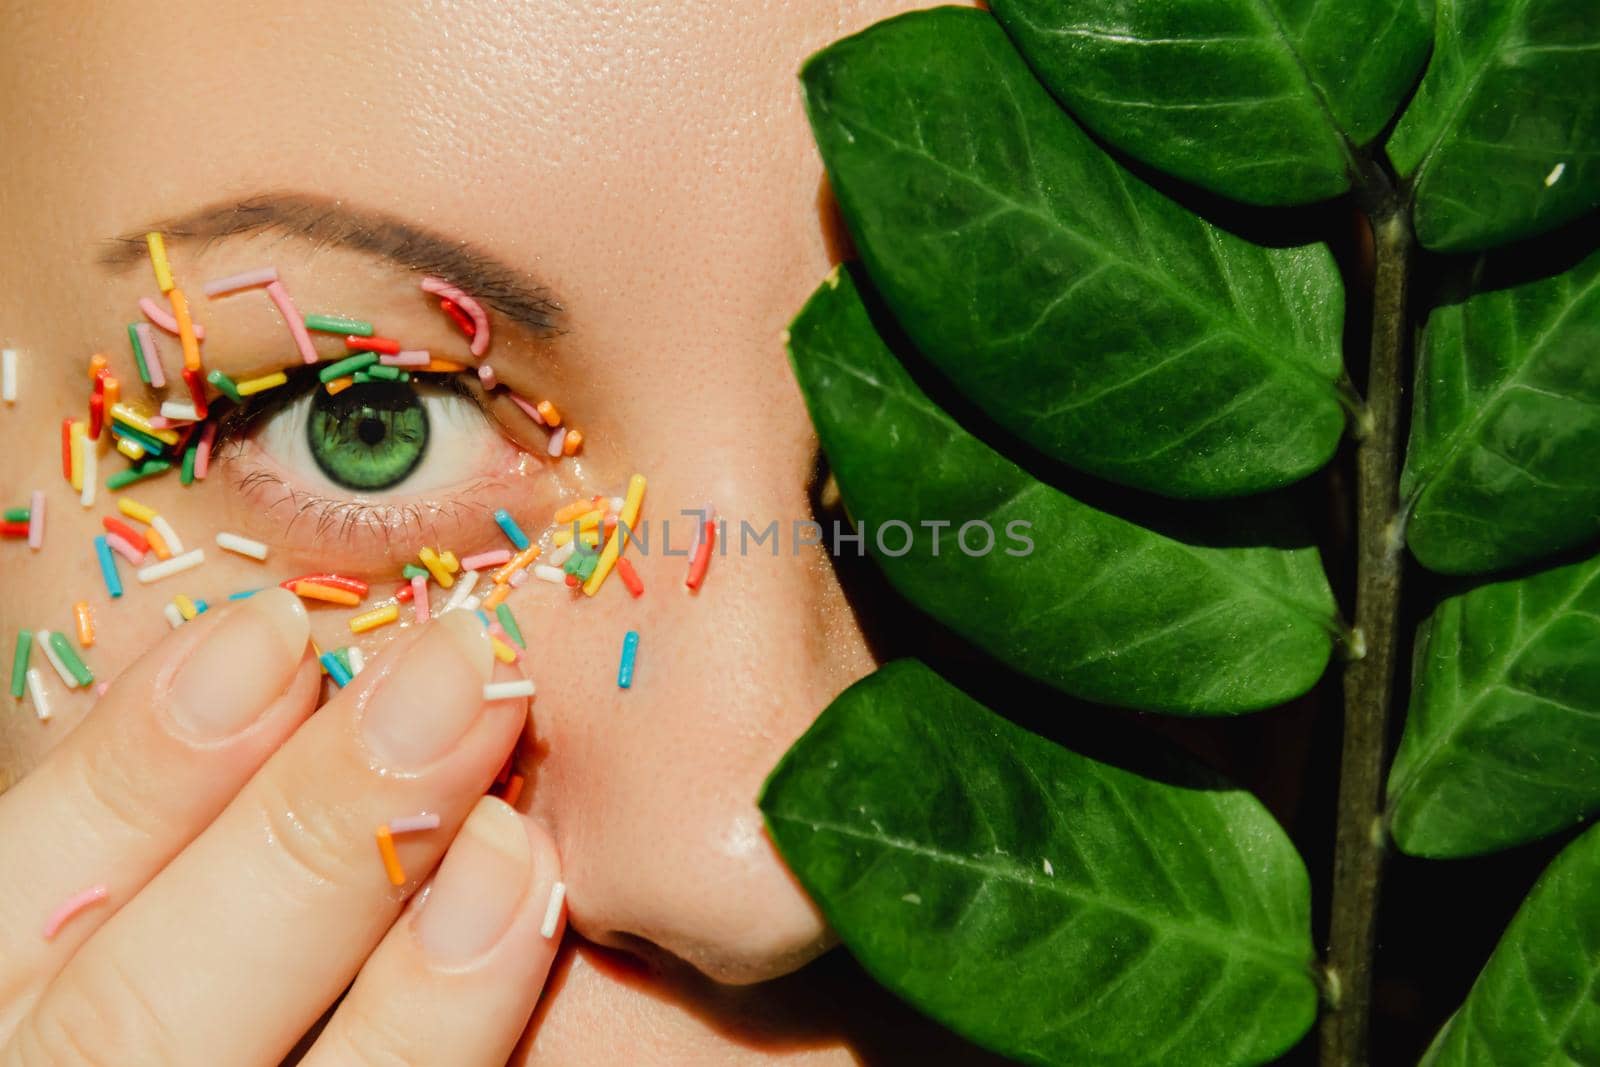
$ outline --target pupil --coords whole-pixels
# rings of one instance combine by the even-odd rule
[[[383,422],[376,417],[368,416],[360,421],[357,432],[361,441],[370,446],[376,446],[385,437],[385,427]]]

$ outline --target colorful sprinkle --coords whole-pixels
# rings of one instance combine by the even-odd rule
[[[108,889],[104,884],[97,884],[74,894],[57,907],[46,920],[42,930],[44,940],[49,941],[53,939],[64,924],[91,905],[107,899]]]
[[[103,579],[110,597],[114,599],[122,597],[123,588],[113,555],[107,537],[101,535],[93,540]]]
[[[348,625],[352,633],[361,634],[394,622],[398,619],[398,604],[391,603],[355,616],[350,619]]]
[[[625,635],[622,648],[617,680],[618,688],[630,689],[633,678],[636,654],[639,638],[638,632],[630,630]]]

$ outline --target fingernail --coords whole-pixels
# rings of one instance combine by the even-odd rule
[[[169,685],[168,713],[182,732],[199,741],[217,741],[234,735],[256,720],[280,696],[304,654],[309,635],[309,620],[299,598],[286,590],[267,589],[232,608],[189,653]]]
[[[532,851],[520,817],[505,803],[493,797],[481,798],[448,850],[419,916],[417,931],[423,950],[434,964],[445,967],[459,966],[480,957],[496,944],[510,926],[526,894],[533,871]]]
[[[466,732],[483,708],[483,685],[490,675],[494,657],[487,632],[473,612],[457,611],[440,616],[425,626],[422,635],[400,654],[402,658],[379,680],[363,714],[361,730],[369,750],[389,769],[399,771],[419,769],[442,757]]]

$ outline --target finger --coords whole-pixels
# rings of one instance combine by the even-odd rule
[[[0,799],[0,870],[6,877],[0,901],[0,1017],[0,1044],[46,983],[89,936],[215,818],[231,798],[312,709],[321,680],[307,653],[310,624],[296,596],[274,589],[214,614],[209,613],[169,635],[114,682],[89,716],[25,779]],[[47,939],[44,932],[52,913],[73,897],[103,885],[106,897],[69,919]]]
[[[302,1067],[362,1067],[376,1063],[403,1063],[420,1067],[503,1067],[526,1026],[552,963],[564,923],[560,897],[552,895],[561,875],[554,844],[547,833],[497,798],[482,798],[449,850],[429,888],[389,932],[318,1039]]]
[[[45,1063],[64,1048],[95,1062],[113,1062],[124,1048],[150,1050],[150,1059],[165,1064],[276,1063],[350,981],[394,919],[411,888],[429,871],[512,747],[526,715],[526,700],[484,702],[483,689],[493,662],[487,634],[473,612],[448,613],[376,659],[281,748],[216,820],[70,961],[19,1028],[13,1044]],[[440,815],[440,831],[405,835],[396,843],[408,881],[391,886],[373,840],[376,826],[421,810]]]

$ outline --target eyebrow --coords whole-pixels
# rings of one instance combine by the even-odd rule
[[[273,233],[306,240],[318,246],[348,249],[385,259],[406,270],[441,277],[530,330],[550,336],[564,332],[560,325],[562,306],[547,287],[466,242],[451,239],[387,213],[316,195],[289,192],[264,194],[237,201],[206,206],[188,214],[162,220],[109,239],[100,259],[101,265],[120,271],[147,260],[146,232],[159,230],[168,242],[212,244],[228,237]]]

